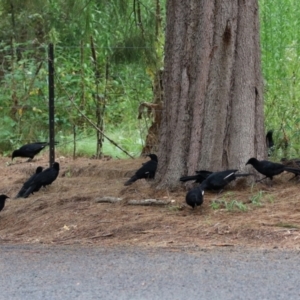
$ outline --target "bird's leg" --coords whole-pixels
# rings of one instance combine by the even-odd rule
[[[273,182],[271,178],[270,181],[270,182],[269,186],[272,187],[273,186]]]
[[[294,175],[295,176],[288,180],[289,181],[290,181],[294,179],[298,176],[298,174],[294,174]]]

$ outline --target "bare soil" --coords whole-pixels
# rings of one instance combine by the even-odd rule
[[[176,191],[163,191],[155,189],[155,183],[139,180],[127,188],[123,184],[146,159],[110,160],[99,160],[84,158],[73,159],[64,157],[56,158],[61,167],[59,176],[53,184],[26,199],[13,199],[23,183],[35,170],[38,165],[48,167],[48,157],[39,155],[33,162],[26,162],[26,159],[18,158],[11,164],[10,158],[0,157],[0,192],[11,197],[7,200],[5,208],[0,212],[0,243],[79,244],[84,245],[121,246],[163,247],[169,248],[198,247],[202,248],[240,246],[262,248],[285,248],[296,249],[300,248],[300,203],[299,184],[296,180],[288,181],[293,175],[285,174],[276,177],[272,188],[263,182],[250,187],[241,184],[236,187],[227,188],[222,194],[206,193],[202,207],[193,210],[185,204],[185,195],[187,190],[184,185]],[[150,199],[171,200],[170,205],[137,206],[127,204],[130,199]],[[105,196],[119,197],[124,199],[118,203],[97,203],[96,199]],[[243,203],[248,210],[244,211],[236,206]],[[220,208],[214,210],[211,203],[219,203]]]

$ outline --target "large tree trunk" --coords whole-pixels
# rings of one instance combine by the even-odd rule
[[[253,156],[261,159],[266,155],[264,130],[262,78],[260,64],[258,0],[241,0],[237,1],[219,0],[167,0],[167,20],[165,54],[164,91],[165,95],[161,128],[159,151],[159,167],[157,177],[160,182],[158,187],[174,187],[179,184],[178,179],[183,174],[193,174],[195,170],[204,169],[215,171],[231,168],[244,169],[246,161]]]

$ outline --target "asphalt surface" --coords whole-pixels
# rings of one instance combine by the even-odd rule
[[[198,249],[178,250],[174,251],[159,249],[155,250],[102,248],[93,247],[89,248],[70,246],[0,245],[0,298],[9,300],[18,299],[26,300],[45,299],[170,299],[207,299],[212,300],[245,299],[285,299],[289,300],[300,299],[300,251],[225,249],[202,250]]]

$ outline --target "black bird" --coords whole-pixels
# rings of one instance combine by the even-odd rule
[[[43,168],[44,167],[39,166],[36,168],[36,172],[25,182],[15,198],[18,198],[23,197],[23,196],[27,190],[30,186],[33,181],[38,174],[42,172]],[[40,189],[38,187],[31,193],[36,192]]]
[[[28,161],[32,160],[34,157],[36,155],[47,146],[50,144],[47,142],[35,142],[37,143],[32,143],[21,146],[19,149],[13,151],[12,156],[12,160],[16,157],[25,157],[29,158]],[[57,144],[57,142],[54,143]]]
[[[273,130],[269,130],[266,135],[266,143],[268,151],[268,156],[271,156],[274,150],[275,146],[273,139]]]
[[[198,187],[191,189],[186,195],[186,203],[194,209],[195,207],[200,206],[203,202],[204,189],[203,191],[199,185]]]
[[[53,166],[36,175],[35,177],[30,184],[26,191],[23,195],[24,198],[26,198],[32,193],[37,190],[39,190],[42,186],[45,187],[55,181],[59,173],[59,163],[55,162],[54,162]]]
[[[2,211],[3,207],[4,209],[6,199],[9,198],[7,195],[2,194],[1,196],[0,194],[0,211]]]
[[[143,164],[141,168],[136,171],[135,175],[132,176],[129,180],[124,183],[125,186],[127,186],[131,184],[137,180],[145,178],[146,179],[154,179],[157,167],[158,161],[158,159],[156,155],[154,154],[150,154],[146,156],[149,156],[151,160]]]
[[[237,174],[235,173],[239,170],[234,169],[232,170],[228,170],[217,172],[215,172],[210,175],[202,182],[201,187],[202,190],[221,190],[228,184],[234,180],[238,177],[243,177],[247,176],[252,175],[254,175],[249,173],[243,174]]]
[[[271,161],[262,160],[260,161],[255,158],[250,158],[246,164],[246,165],[250,164],[251,165],[260,173],[266,176],[258,181],[260,181],[266,178],[270,178],[272,180],[274,176],[278,175],[285,171],[290,172],[296,175],[300,175],[300,169],[289,167],[279,163],[269,162]]]
[[[200,171],[196,171],[196,174],[194,175],[180,177],[180,181],[184,182],[188,181],[195,180],[195,183],[202,183],[208,176],[212,174],[212,172],[211,171],[201,170]]]

